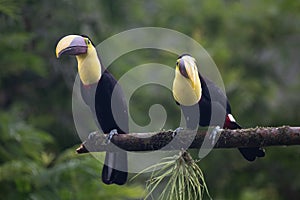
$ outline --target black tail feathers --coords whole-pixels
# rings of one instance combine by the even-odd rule
[[[263,148],[255,147],[253,148],[239,148],[240,153],[241,153],[246,160],[250,161],[254,161],[256,158],[257,157],[264,157],[265,155],[265,150]]]
[[[113,184],[122,185],[126,183],[128,174],[127,171],[127,153],[125,152],[108,152],[106,153],[105,162],[102,172],[102,181],[106,184]]]

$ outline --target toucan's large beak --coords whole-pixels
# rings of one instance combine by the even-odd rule
[[[56,56],[58,59],[61,55],[65,54],[70,55],[76,55],[83,54],[87,53],[87,45],[84,38],[82,36],[76,35],[70,35],[63,37],[58,43],[56,47]]]
[[[197,69],[196,63],[192,60],[188,60],[183,58],[179,59],[178,58],[179,66],[179,70],[182,75],[190,81],[192,88],[196,88],[195,87],[197,80],[198,73],[196,69]]]

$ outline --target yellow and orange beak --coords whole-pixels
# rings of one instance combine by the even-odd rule
[[[197,83],[198,77],[198,72],[197,67],[195,61],[192,57],[185,56],[177,60],[177,66],[179,71],[181,75],[188,79],[191,84],[192,88],[195,89]]]
[[[87,50],[88,48],[84,37],[77,35],[69,35],[64,37],[57,43],[56,50],[56,57],[58,58],[62,55],[66,54],[67,55],[78,55],[87,53]]]
[[[202,91],[200,77],[199,75],[197,66],[196,61],[192,56],[188,55],[181,55],[177,61],[176,67],[175,78],[174,78],[172,91],[175,99],[179,104],[186,106],[190,106],[194,105],[200,101],[202,95]]]

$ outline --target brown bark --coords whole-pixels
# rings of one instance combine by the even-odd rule
[[[90,135],[88,139],[77,149],[77,153],[97,152],[108,151],[116,151],[115,145],[127,151],[149,151],[158,150],[165,147],[163,150],[178,150],[182,148],[200,148],[207,133],[207,130],[199,130],[195,136],[191,130],[183,130],[178,133],[174,139],[172,136],[173,132],[170,130],[166,131],[147,133],[135,133],[114,135],[110,144],[105,144],[106,139],[106,135],[99,133]],[[261,127],[245,129],[233,130],[224,129],[220,132],[220,136],[215,144],[214,148],[227,148],[250,147],[264,147],[269,146],[292,145],[300,145],[300,127],[295,127],[283,126],[281,127]],[[175,144],[170,143],[172,140],[176,140]],[[211,147],[209,144],[207,148]],[[186,142],[190,141],[190,143]]]

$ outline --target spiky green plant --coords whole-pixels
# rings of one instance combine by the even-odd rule
[[[165,200],[169,199],[174,200],[188,200],[193,199],[198,200],[202,200],[205,192],[211,200],[208,190],[203,174],[200,168],[193,159],[187,151],[183,150],[179,154],[171,157],[163,158],[161,162],[147,168],[142,171],[133,178],[134,178],[147,171],[153,170],[150,178],[146,184],[146,188],[148,192],[145,198],[146,199],[153,197],[153,193],[158,187],[162,185],[166,182],[166,185],[163,186],[164,188],[157,199],[160,200]]]

